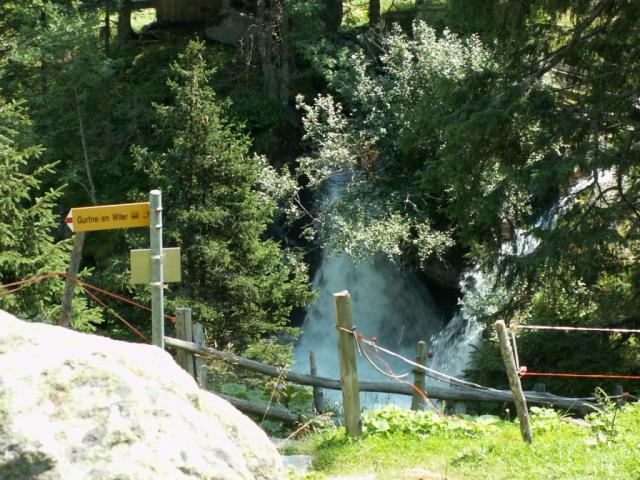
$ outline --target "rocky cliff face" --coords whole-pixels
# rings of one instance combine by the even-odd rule
[[[218,480],[281,480],[286,478],[281,458],[262,430],[228,403],[212,394],[200,390],[192,379],[176,365],[170,355],[156,347],[115,341],[47,325],[24,322],[0,310],[0,479],[5,480],[126,480],[166,479],[177,480],[205,479]]]

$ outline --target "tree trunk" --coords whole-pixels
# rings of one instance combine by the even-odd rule
[[[256,5],[257,9],[257,46],[261,64],[264,84],[267,96],[271,99],[275,99],[279,98],[279,92],[277,78],[277,71],[274,64],[273,52],[277,48],[274,44],[274,25],[268,8],[265,4],[265,0],[258,0]]]
[[[325,23],[326,30],[333,33],[337,32],[341,25],[343,17],[343,0],[324,0],[325,10],[324,9],[323,19]]]
[[[118,15],[117,36],[118,43],[122,44],[132,37],[133,31],[131,24],[132,0],[122,0]]]
[[[380,21],[381,13],[380,0],[369,0],[369,26],[372,27],[376,26]]]
[[[80,137],[81,143],[84,167],[88,182],[89,187],[88,191],[90,196],[91,201],[95,206],[97,203],[97,197],[95,185],[93,181],[89,159],[88,150],[81,107],[79,93],[75,84],[73,88]]]
[[[103,32],[105,54],[108,55],[110,54],[111,20],[110,21],[111,7],[111,0],[105,0],[105,12]]]
[[[83,231],[76,234],[68,268],[60,316],[58,322],[59,326],[69,327],[70,322],[75,285],[74,281],[77,277],[79,266],[81,260],[85,234]],[[88,191],[93,205],[97,205],[97,195],[90,165],[83,119],[79,96],[77,88],[74,85],[74,97],[80,137],[84,167],[89,187]]]
[[[288,104],[290,96],[290,52],[287,38],[289,17],[284,3],[278,0],[278,8],[276,21],[278,28],[279,50],[278,48],[280,71],[279,86],[280,100],[282,107],[286,108]]]
[[[69,265],[67,271],[67,278],[65,282],[65,286],[62,303],[60,316],[57,325],[68,328],[70,326],[70,322],[72,307],[73,295],[74,297],[75,284],[71,279],[76,279],[82,255],[83,246],[85,237],[85,232],[78,232],[75,236],[73,248],[71,253]]]

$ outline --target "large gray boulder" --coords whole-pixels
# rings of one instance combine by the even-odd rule
[[[257,20],[254,16],[231,9],[226,9],[219,14],[222,19],[219,24],[212,25],[204,29],[204,36],[208,39],[227,45],[237,47],[241,46],[243,41],[246,41],[252,33],[252,29],[255,29]]]
[[[185,480],[190,479],[233,480],[258,479],[281,480],[286,478],[281,457],[262,430],[227,402],[214,395],[200,390],[190,376],[176,365],[171,356],[157,347],[125,343],[42,324],[24,322],[0,310],[0,480],[7,480],[152,480]]]

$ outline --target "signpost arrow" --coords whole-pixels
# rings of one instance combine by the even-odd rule
[[[76,232],[75,231],[73,223],[72,210],[70,210],[65,219],[65,222],[72,232]]]
[[[65,219],[65,222],[73,232],[80,232],[128,228],[149,226],[149,202],[142,202],[140,203],[133,203],[85,207],[77,208],[72,208]]]

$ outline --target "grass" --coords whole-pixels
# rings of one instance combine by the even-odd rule
[[[139,33],[141,32],[143,27],[156,21],[156,12],[155,8],[145,8],[147,9],[136,10],[131,13],[131,25],[134,32]],[[112,32],[115,37],[116,27],[118,20],[118,15],[117,11],[112,11],[110,15],[110,19],[112,26]]]
[[[532,408],[534,442],[529,446],[522,441],[517,423],[504,421],[494,417],[450,417],[445,419],[432,415],[387,408],[363,415],[365,433],[361,439],[348,439],[342,428],[311,434],[304,439],[295,453],[314,455],[314,471],[302,479],[322,479],[330,476],[375,474],[378,479],[516,479],[616,479],[640,479],[640,404],[627,405],[620,409],[609,403],[602,413],[588,417],[588,422],[578,424],[551,410]]]
[[[132,27],[135,32],[140,33],[143,27],[156,21],[156,10],[153,8],[149,8],[147,9],[137,10],[132,12],[131,19],[131,23]]]
[[[351,27],[364,25],[368,23],[368,1],[353,1],[344,3],[344,13],[343,24],[347,27]],[[381,0],[380,4],[381,10],[381,14],[383,15],[390,10],[401,10],[410,9],[415,6],[414,2],[410,0]]]

